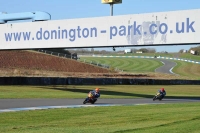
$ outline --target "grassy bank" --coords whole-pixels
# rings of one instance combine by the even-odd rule
[[[155,72],[155,69],[160,67],[163,66],[163,65],[158,58],[158,60],[154,59],[133,58],[113,58],[101,57],[82,57],[80,61],[91,62],[91,61],[102,64],[106,64],[112,67],[113,68],[117,68],[124,71],[124,72],[141,73]],[[191,63],[187,62],[174,60],[169,60],[178,64],[171,70],[175,73],[179,75],[179,77],[176,77],[180,79],[184,77],[187,77],[187,79],[191,79],[198,80],[200,79],[200,65],[198,64]]]
[[[195,133],[200,132],[200,108],[199,103],[182,103],[180,104],[151,105],[139,106],[127,106],[105,107],[85,108],[63,109],[40,110],[36,111],[13,112],[0,114],[0,132],[5,133],[14,133],[18,132],[23,133],[53,133],[57,132],[62,133],[106,133],[148,133],[152,132],[157,133],[186,133],[190,132]]]

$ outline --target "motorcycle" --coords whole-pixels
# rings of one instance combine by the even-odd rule
[[[83,104],[89,103],[93,104],[98,100],[94,98],[94,94],[90,91],[88,94],[88,96],[83,102]]]
[[[153,96],[153,101],[155,101],[157,99],[161,101],[163,98],[162,96],[161,98],[161,95],[158,91],[154,97]]]

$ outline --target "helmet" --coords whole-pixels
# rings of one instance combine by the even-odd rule
[[[165,91],[164,88],[161,88],[161,91]]]
[[[99,88],[96,88],[95,91],[98,92],[99,92]]]

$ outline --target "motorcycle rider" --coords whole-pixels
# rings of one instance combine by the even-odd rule
[[[100,90],[101,89],[97,88],[91,92],[94,94],[93,101],[96,102],[96,101],[100,96]]]
[[[165,98],[164,97],[166,94],[166,92],[164,88],[161,88],[159,91],[159,92],[161,96],[161,98]]]

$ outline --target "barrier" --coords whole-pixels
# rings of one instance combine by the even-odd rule
[[[0,77],[0,85],[200,85],[200,80],[184,80],[174,79],[170,80],[154,79],[143,79],[135,78],[137,79],[131,78],[80,78],[70,77],[66,78],[52,77]]]

